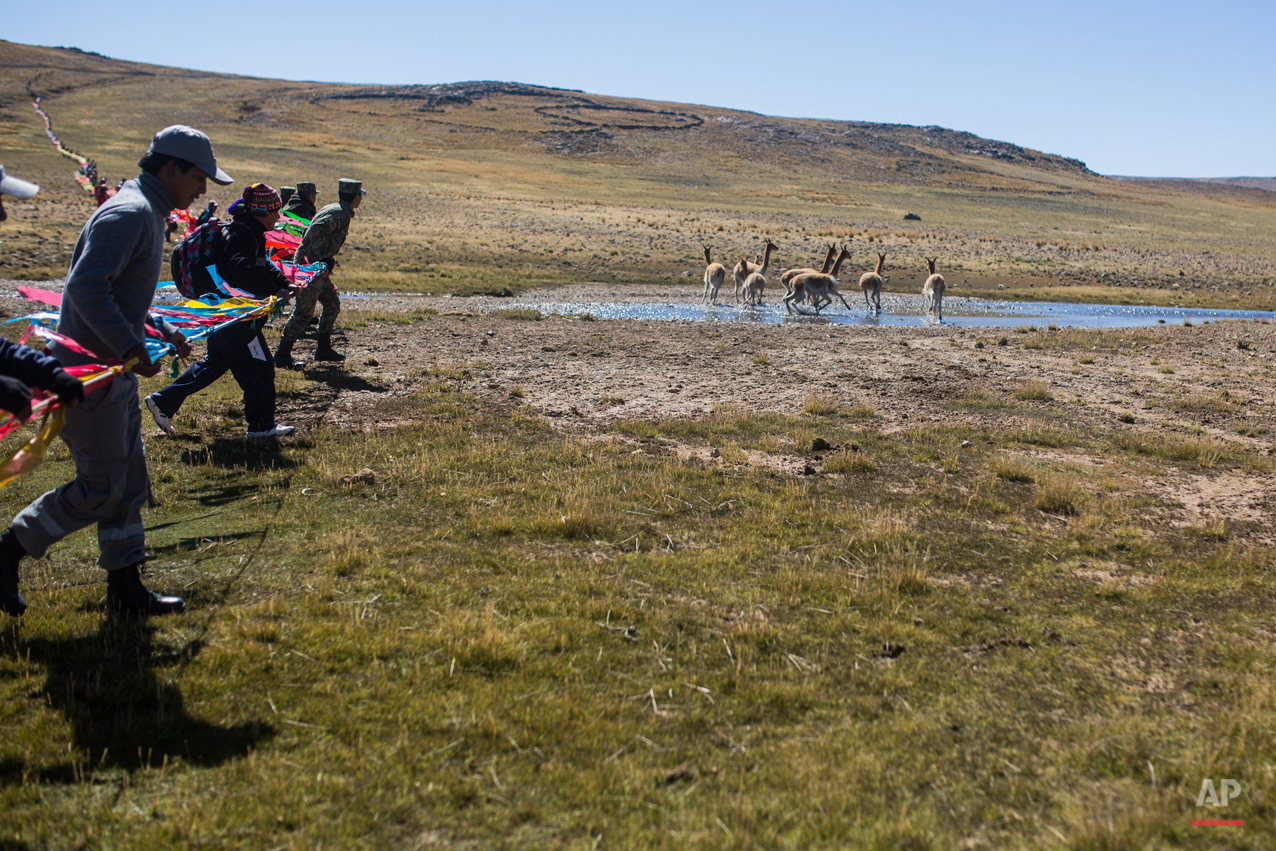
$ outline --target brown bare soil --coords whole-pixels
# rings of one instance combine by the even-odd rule
[[[1057,428],[1064,432],[1124,431],[1156,440],[1158,435],[1210,437],[1268,450],[1273,444],[1267,405],[1276,390],[1272,366],[1276,335],[1271,324],[1215,323],[1082,333],[1069,343],[1070,330],[1018,333],[1010,329],[896,328],[807,324],[721,324],[549,317],[535,322],[485,316],[504,307],[500,299],[406,299],[378,300],[378,309],[435,307],[441,315],[411,326],[376,320],[346,334],[347,374],[361,380],[346,388],[340,378],[324,384],[325,405],[305,400],[280,415],[307,426],[365,429],[392,427],[412,413],[407,401],[429,373],[455,376],[464,389],[495,405],[522,404],[566,432],[603,435],[622,420],[701,418],[723,409],[798,415],[812,399],[862,411],[876,429],[887,432],[924,426],[964,426],[994,434],[1034,428]],[[1165,505],[1166,522],[1186,526],[1240,522],[1263,541],[1276,509],[1276,484],[1262,476],[1220,471],[1190,474],[1153,462],[1146,475],[1129,480],[1129,491],[1154,496]],[[539,291],[531,298],[613,302],[660,299],[619,287],[592,286]],[[821,471],[820,457],[796,444],[787,450],[749,460],[793,475]],[[666,451],[719,463],[716,448],[665,441],[635,444],[636,451]],[[1035,450],[1036,455],[1102,468],[1105,459],[1065,446]],[[1044,384],[1050,399],[1016,399],[1016,389]]]
[[[1275,326],[1244,323],[1211,323],[1190,327],[1157,327],[1100,332],[1111,339],[1140,340],[1136,347],[1102,351],[1090,365],[1076,363],[1090,351],[1023,349],[1024,335],[1011,330],[947,327],[897,328],[807,324],[754,324],[580,319],[551,316],[539,321],[479,318],[505,307],[501,299],[378,298],[377,310],[435,307],[441,314],[423,326],[371,321],[365,330],[347,332],[351,370],[383,381],[406,380],[423,367],[487,363],[491,367],[475,371],[470,390],[504,399],[513,387],[522,387],[524,402],[568,430],[586,430],[624,419],[700,416],[726,404],[755,412],[798,413],[814,392],[846,405],[871,407],[887,430],[929,420],[984,426],[1014,420],[1014,413],[951,409],[948,405],[974,390],[1005,394],[1026,381],[1045,381],[1055,399],[1046,407],[1067,406],[1070,418],[1082,414],[1105,426],[1126,412],[1137,412],[1138,423],[1147,426],[1166,421],[1200,423],[1207,431],[1238,440],[1226,427],[1245,413],[1211,417],[1161,409],[1145,410],[1141,397],[1163,395],[1170,390],[1204,394],[1237,387],[1236,374],[1270,368]],[[622,286],[589,285],[532,291],[527,300],[668,303],[668,293],[639,293]],[[1244,394],[1260,403],[1271,396],[1271,379],[1261,373],[1244,382]],[[699,287],[688,287],[684,298],[695,300]],[[1241,337],[1250,339],[1250,349],[1237,348]],[[363,364],[371,356],[378,366]]]

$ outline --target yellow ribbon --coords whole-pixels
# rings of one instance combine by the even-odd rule
[[[37,432],[30,441],[18,449],[0,468],[0,488],[25,473],[28,472],[40,463],[50,442],[58,435],[64,425],[64,408],[60,405],[45,413]]]
[[[48,445],[60,432],[64,423],[64,407],[56,397],[48,396],[34,406],[33,416],[43,413],[43,419],[36,435],[8,458],[0,468],[0,488],[37,466],[42,461]],[[121,366],[112,366],[93,374],[81,376],[86,396],[105,380],[112,380],[114,376],[129,372],[141,361],[135,356]],[[239,317],[241,320],[269,314],[278,299],[273,296],[263,301],[251,300],[235,297],[222,302],[219,307],[234,307],[259,304],[257,309]],[[191,306],[208,307],[200,302],[187,302]]]
[[[0,488],[39,465],[50,443],[60,432],[64,424],[64,407],[56,397],[48,396],[36,405],[33,414],[43,413],[43,418],[36,434],[7,459],[0,467]],[[125,372],[139,361],[134,357],[122,367],[116,366],[106,368],[100,372],[79,377],[85,386],[86,396],[105,380],[112,380],[114,376]]]

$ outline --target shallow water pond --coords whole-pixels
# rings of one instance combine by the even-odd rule
[[[852,300],[849,312],[841,303],[826,307],[818,316],[804,306],[802,315],[788,313],[782,304],[764,304],[758,307],[727,304],[710,305],[691,303],[618,303],[503,300],[484,307],[485,312],[502,309],[534,309],[546,314],[579,315],[588,314],[601,319],[629,319],[718,322],[789,322],[916,327],[941,323],[934,317],[923,314],[921,298],[883,295],[883,311],[877,316]],[[974,327],[1011,327],[1054,324],[1060,327],[1131,327],[1204,321],[1276,319],[1276,312],[1145,306],[999,301],[951,297],[944,299],[943,325]]]

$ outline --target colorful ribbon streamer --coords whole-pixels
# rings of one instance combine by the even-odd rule
[[[275,229],[293,236],[299,237],[303,236],[306,229],[310,225],[310,220],[286,211],[282,211],[280,221],[275,225]]]
[[[49,444],[59,433],[64,423],[64,407],[59,398],[38,388],[33,388],[32,415],[24,422],[30,422],[39,417],[43,419],[35,435],[8,458],[0,467],[0,488],[35,467],[42,461]],[[80,379],[83,383],[86,396],[130,369],[136,362],[136,358],[125,364],[110,365],[94,364],[64,368],[66,372]],[[7,418],[0,422],[0,440],[22,425],[24,421],[10,413]],[[63,337],[59,342],[64,342],[68,339]]]
[[[0,466],[0,488],[39,465],[49,444],[59,433],[64,423],[63,407],[57,406],[51,413],[47,413],[36,433],[27,444],[21,447]]]
[[[204,338],[218,330],[238,322],[250,321],[271,316],[281,302],[276,296],[258,300],[227,284],[212,266],[210,271],[221,292],[171,305],[153,305],[151,311],[179,329],[188,342]],[[11,414],[0,421],[0,440],[27,422],[44,417],[36,434],[0,465],[0,487],[37,466],[43,458],[48,445],[59,433],[63,424],[63,405],[57,397],[39,388],[32,388],[32,415],[24,421]],[[21,341],[34,334],[97,361],[89,365],[66,367],[67,372],[84,382],[86,395],[134,367],[138,360],[125,361],[103,358],[55,329],[60,314],[42,311],[2,322],[26,321],[30,324]],[[284,275],[303,287],[326,269],[323,263],[299,265],[288,262],[273,261]],[[159,331],[147,325],[146,351],[152,363],[176,351],[176,347],[160,338]],[[62,293],[25,286],[19,286],[19,293],[29,300],[53,307],[61,307]],[[161,290],[174,286],[169,283],[156,288]]]
[[[291,259],[300,245],[302,236],[282,230],[272,230],[266,232],[265,237],[266,247],[272,259],[287,260]]]

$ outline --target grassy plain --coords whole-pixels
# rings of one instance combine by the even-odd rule
[[[984,336],[945,331],[825,344],[828,359],[854,343],[865,384],[888,383],[900,409],[786,356],[802,328],[750,329],[720,344],[722,385],[788,381],[812,388],[802,405],[764,410],[723,401],[702,417],[618,416],[570,429],[532,403],[544,389],[506,374],[543,359],[562,365],[573,404],[622,409],[641,391],[580,380],[580,354],[621,352],[620,325],[517,313],[472,318],[354,309],[342,317],[353,355],[346,369],[280,374],[280,402],[290,418],[320,424],[276,445],[246,442],[238,389],[227,380],[186,403],[174,439],[147,436],[156,499],[145,515],[156,561],[148,581],[189,599],[189,615],[139,624],[104,618],[92,530],[74,534],[22,574],[31,611],[0,626],[0,848],[604,848],[1127,849],[1271,848],[1274,738],[1272,551],[1262,517],[1207,510],[1187,521],[1166,480],[1270,481],[1271,340],[1258,324],[1241,339],[1045,329]],[[956,293],[1271,307],[1268,259],[1276,209],[1252,190],[1173,191],[1111,182],[1056,161],[988,158],[914,128],[851,127],[602,98],[595,102],[710,118],[692,130],[567,133],[583,109],[562,93],[535,94],[558,118],[528,109],[528,95],[487,97],[422,114],[405,98],[316,99],[350,88],[198,75],[3,44],[0,150],[8,167],[47,183],[37,203],[17,205],[3,232],[5,275],[58,276],[88,207],[27,113],[23,84],[36,78],[62,137],[123,177],[153,129],[179,119],[210,130],[230,173],[278,183],[362,176],[372,190],[340,269],[346,289],[446,293],[515,291],[537,283],[599,280],[657,287],[698,273],[702,238],[725,259],[770,237],[807,263],[833,238],[899,258],[890,288],[921,287],[923,255],[938,255]],[[1202,779],[1240,778],[1246,794],[1225,810],[1244,830],[1191,828]],[[9,514],[72,474],[61,445],[42,467],[0,492]],[[400,339],[448,340],[453,353],[383,371],[385,325]],[[513,324],[558,332],[567,345],[498,351]],[[1122,376],[1121,417],[1096,412],[1090,372]],[[697,372],[644,336],[637,355],[673,381]],[[938,387],[925,383],[926,344],[961,354]],[[886,368],[886,347],[919,356]],[[797,474],[767,459],[798,456]],[[1014,353],[1020,373],[992,371]]]
[[[1275,469],[1264,438],[1218,437],[1189,424],[1220,412],[1203,390],[1184,393],[1176,427],[1096,427],[1090,407],[1066,404],[1032,380],[985,390],[964,418],[943,422],[944,399],[914,409],[902,428],[869,405],[818,390],[793,412],[753,412],[726,404],[699,419],[616,419],[611,425],[567,434],[514,394],[486,393],[494,363],[460,358],[409,371],[406,396],[358,369],[280,375],[281,404],[298,415],[354,391],[363,402],[343,422],[273,446],[244,441],[238,390],[228,381],[187,402],[174,439],[147,439],[156,499],[147,514],[155,586],[187,595],[191,614],[143,625],[104,619],[91,530],[76,534],[23,574],[32,610],[0,631],[0,832],[12,848],[332,847],[795,848],[1253,848],[1268,845],[1276,704],[1271,686],[1272,552],[1258,523],[1214,513],[1177,523],[1156,483],[1162,476],[1269,478]],[[1160,359],[1173,351],[1162,336],[1040,331],[1014,336],[1003,356]],[[562,317],[447,318],[420,311],[398,321],[425,337],[573,324]],[[1225,810],[1245,831],[1192,829],[1203,778],[1241,777],[1246,795]],[[72,473],[61,447],[45,465],[0,493],[9,512]],[[806,457],[811,475],[794,475],[757,460],[781,452]],[[350,324],[369,339],[388,317],[377,311]]]

